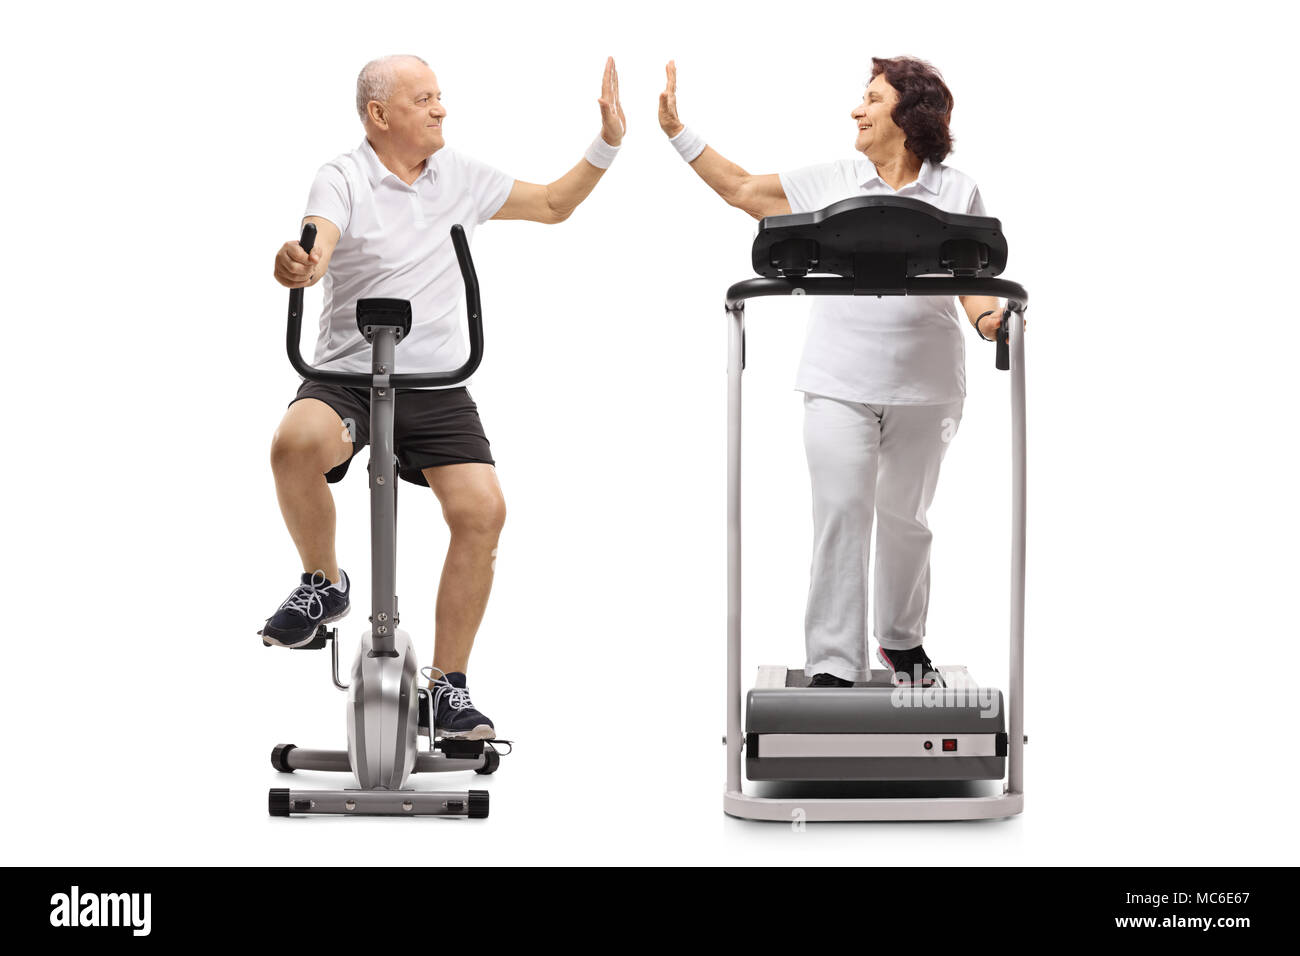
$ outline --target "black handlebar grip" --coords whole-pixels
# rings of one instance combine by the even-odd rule
[[[995,333],[996,345],[995,367],[999,370],[1010,370],[1009,351],[1009,327],[1007,319],[1012,314],[1010,309],[1005,309],[1003,313],[1001,322]]]
[[[453,246],[462,275],[472,330],[476,319],[480,317],[481,303],[478,281],[466,235],[462,225],[455,224],[451,227],[450,234]]]
[[[292,365],[304,378],[308,378],[310,369],[301,357],[299,344],[304,301],[303,288],[290,289],[286,341],[286,348]],[[306,223],[303,227],[299,245],[309,255],[317,238],[317,227],[312,223]]]

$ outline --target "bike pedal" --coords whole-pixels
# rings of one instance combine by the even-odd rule
[[[486,740],[467,740],[440,738],[435,745],[437,749],[441,750],[446,757],[456,759],[467,759],[480,757],[483,753]]]

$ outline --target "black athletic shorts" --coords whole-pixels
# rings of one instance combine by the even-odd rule
[[[495,464],[474,402],[465,387],[447,389],[398,389],[395,394],[394,421],[394,447],[400,477],[411,483],[428,486],[421,470],[428,467],[469,462]],[[353,456],[369,442],[370,412],[370,389],[304,381],[293,401],[312,397],[330,406],[341,418],[353,437]],[[350,459],[326,473],[327,482],[334,483],[343,479],[351,463]]]

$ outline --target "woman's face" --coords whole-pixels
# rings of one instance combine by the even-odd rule
[[[902,130],[891,120],[891,114],[898,101],[897,91],[888,83],[883,72],[872,79],[864,94],[862,103],[854,108],[851,115],[859,127],[855,148],[874,159],[879,160],[904,149],[906,137]]]

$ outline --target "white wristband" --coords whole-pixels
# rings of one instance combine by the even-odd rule
[[[689,163],[695,160],[703,151],[707,145],[702,138],[688,127],[684,127],[676,136],[670,138],[669,142],[674,146],[685,161]]]
[[[605,169],[609,168],[616,156],[620,147],[608,145],[603,139],[603,135],[599,134],[588,148],[585,154],[586,160],[598,168]]]

